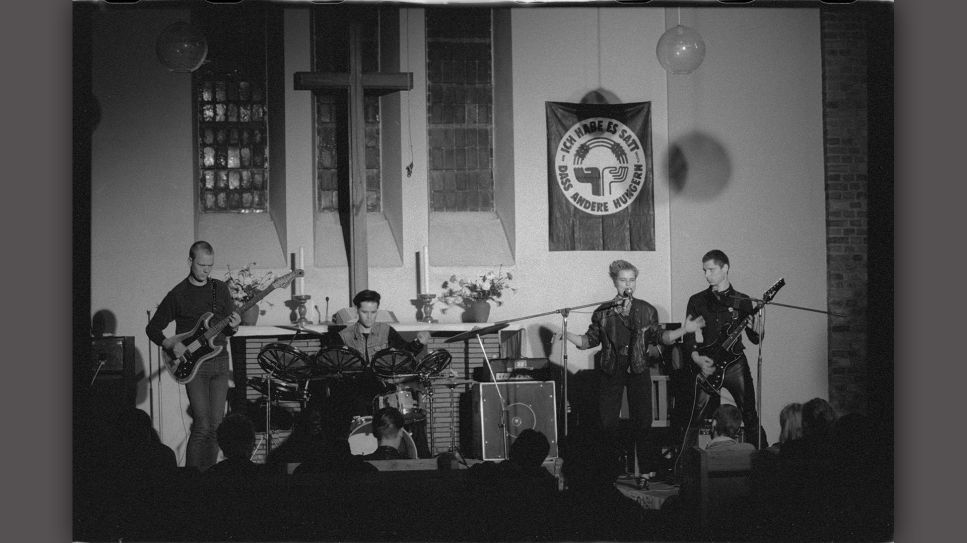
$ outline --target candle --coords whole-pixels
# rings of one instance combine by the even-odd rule
[[[429,276],[429,266],[428,247],[424,245],[421,252],[421,272],[420,293],[424,294],[428,294]]]
[[[300,246],[299,248],[298,265],[298,270],[304,270],[304,247]],[[304,286],[303,282],[305,277],[298,277],[296,280],[296,295],[302,295]]]

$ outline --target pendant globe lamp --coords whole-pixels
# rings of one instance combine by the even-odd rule
[[[203,33],[195,27],[183,21],[178,21],[165,28],[158,37],[156,44],[156,53],[161,63],[171,71],[177,73],[189,73],[201,66],[207,56],[208,48],[207,41]]]
[[[700,34],[695,30],[689,27],[681,25],[679,8],[677,25],[669,29],[660,37],[656,49],[658,60],[667,72],[675,74],[689,74],[698,68],[704,60],[705,52],[705,44]]]

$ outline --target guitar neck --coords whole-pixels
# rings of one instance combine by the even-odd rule
[[[290,283],[294,277],[301,277],[305,274],[302,269],[297,269],[277,279],[264,289],[258,292],[249,300],[236,310],[240,315],[254,306],[267,295],[277,288],[282,287]],[[204,334],[206,339],[210,340],[216,335],[221,332],[228,323],[230,318],[230,315],[222,319],[212,326]]]
[[[731,348],[740,336],[743,330],[751,324],[754,318],[756,310],[747,315],[742,320],[723,342],[724,347]],[[763,302],[767,303],[772,300],[775,295],[785,284],[784,278],[781,278],[763,294]]]
[[[753,315],[748,315],[739,322],[736,327],[722,343],[723,347],[731,348],[738,339],[743,331],[751,322],[753,318]]]
[[[237,313],[241,314],[250,309],[275,289],[275,285],[269,285],[267,288],[255,294],[251,299],[235,310]],[[205,333],[205,337],[210,340],[223,330],[228,324],[230,317],[230,315],[220,320],[209,328]]]

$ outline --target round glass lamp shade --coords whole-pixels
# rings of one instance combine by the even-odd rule
[[[656,53],[661,64],[668,72],[676,74],[689,74],[700,66],[705,56],[705,44],[698,32],[689,27],[678,25],[667,30],[658,41]]]
[[[208,50],[207,42],[204,35],[197,29],[184,21],[180,21],[170,25],[163,30],[159,36],[156,45],[157,56],[163,65],[173,72],[186,73],[196,70],[205,60]]]

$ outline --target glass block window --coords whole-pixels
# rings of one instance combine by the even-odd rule
[[[266,96],[265,43],[265,22],[260,13],[247,17],[233,17],[230,22],[221,20],[217,12],[203,12],[200,18],[210,47],[206,63],[193,74],[196,127],[197,168],[201,211],[207,213],[243,213],[264,212],[268,209],[269,186],[268,110]]]
[[[349,156],[348,91],[341,89],[314,92],[316,152],[316,210],[322,212],[337,212],[340,206],[340,194],[348,196],[349,174]],[[348,73],[350,58],[348,23],[350,19],[362,22],[362,72],[379,72],[379,10],[353,6],[349,9],[329,5],[313,12],[313,70],[317,72]],[[380,155],[380,108],[378,96],[364,96],[365,128],[365,162],[367,197],[367,212],[378,212],[382,210]]]
[[[493,99],[492,64],[492,10],[484,8],[457,9],[449,8],[426,8],[427,95],[430,202],[431,211],[493,211],[494,186],[492,168]]]
[[[201,80],[197,88],[198,107],[200,114],[198,120],[199,163],[201,174],[201,207],[204,212],[264,212],[267,208],[268,179],[267,110],[262,83],[226,77]]]

